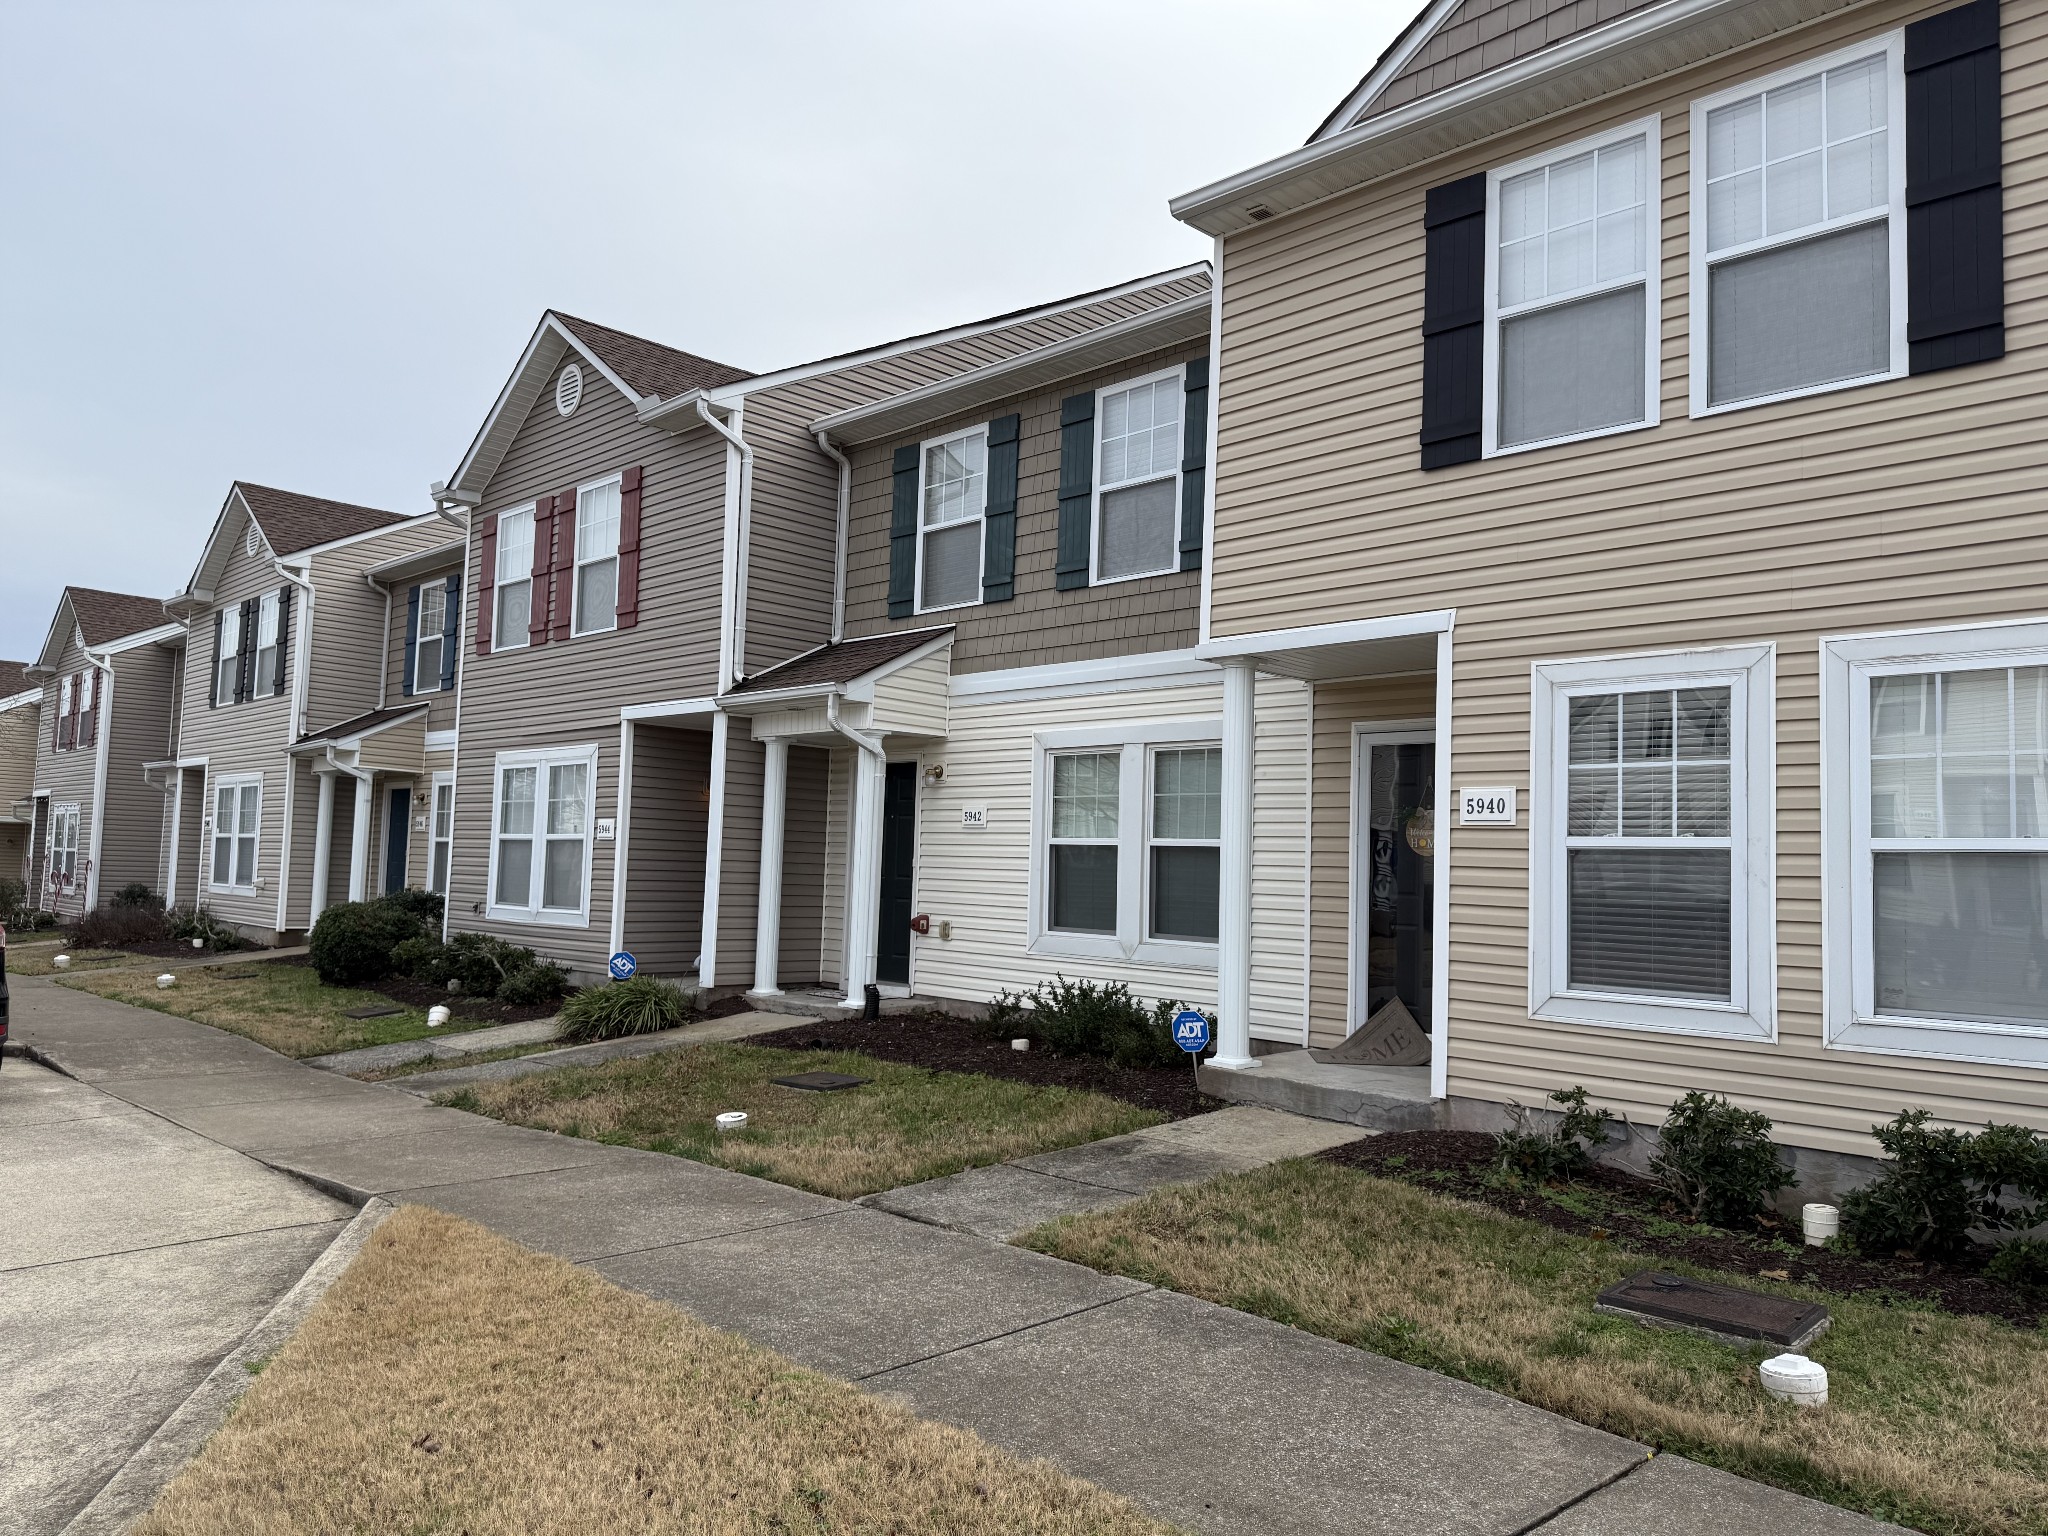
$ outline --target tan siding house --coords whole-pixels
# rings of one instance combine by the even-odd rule
[[[35,820],[34,789],[40,730],[41,689],[30,684],[25,674],[27,663],[0,662],[0,710],[0,880],[29,886],[29,852]]]
[[[2036,446],[2044,336],[2040,80],[2048,77],[2048,13],[2038,4],[1969,7],[1927,31],[1911,27],[1952,7],[1881,3],[1723,9],[1709,28],[1680,5],[1646,6],[1569,53],[1484,43],[1487,7],[1469,4],[1301,152],[1176,201],[1178,214],[1219,237],[1221,351],[1210,586],[1200,655],[1312,684],[1311,1038],[1334,1043],[1361,1024],[1373,946],[1369,735],[1398,722],[1431,751],[1424,799],[1395,809],[1433,822],[1434,1095],[1486,1125],[1486,1107],[1577,1082],[1642,1123],[1694,1087],[1767,1111],[1795,1147],[1864,1154],[1869,1125],[1913,1105],[1960,1124],[2002,1119],[2048,1128],[2048,930],[2031,882],[2037,742],[2027,723],[2048,621],[2047,475]],[[1907,247],[1907,159],[1934,141],[1902,74],[1978,68],[1996,141],[1976,188],[1992,293],[1944,331],[1929,288],[1988,268],[1970,247]],[[1830,202],[1799,202],[1795,140],[1759,140],[1751,125],[1823,90]],[[1573,202],[1584,174],[1617,241],[1578,276]],[[1583,292],[1616,320],[1565,373],[1544,372],[1569,327],[1596,325]],[[1819,272],[1847,313],[1797,298]],[[1985,758],[1962,750],[1978,696]],[[1676,802],[1652,803],[1657,773],[1675,773]]]

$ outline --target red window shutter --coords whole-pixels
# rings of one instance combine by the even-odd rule
[[[617,596],[617,627],[623,630],[637,626],[641,536],[642,468],[634,467],[622,471],[621,492]]]
[[[88,668],[81,676],[81,748],[92,748],[96,743],[98,720],[99,685],[97,668]]]
[[[487,656],[491,653],[497,533],[497,514],[481,517],[479,525],[481,557],[480,575],[476,587],[478,598],[478,610],[476,622],[476,652],[478,656]]]
[[[73,675],[70,696],[69,718],[66,727],[66,748],[75,750],[78,744],[79,722],[82,705],[83,673]]]
[[[554,541],[553,497],[537,497],[534,515],[533,563],[531,570],[529,644],[536,646],[547,644],[549,636],[549,603]]]
[[[556,556],[554,576],[553,629],[555,640],[567,640],[572,636],[577,493],[573,487],[556,496]]]

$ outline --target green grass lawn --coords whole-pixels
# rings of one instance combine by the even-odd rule
[[[591,1068],[564,1068],[506,1082],[477,1085],[441,1096],[439,1101],[518,1124],[684,1156],[844,1200],[1026,1155],[1063,1148],[1159,1123],[1165,1117],[1101,1095],[900,1065],[855,1053],[799,1052],[736,1044],[709,1043]],[[777,1086],[771,1078],[812,1070],[846,1073],[871,1080],[860,1088],[821,1094]],[[730,1109],[749,1113],[748,1129],[723,1135],[713,1129],[713,1115]]]
[[[1469,1381],[1601,1428],[1873,1516],[1949,1536],[2041,1536],[2048,1531],[2048,1331],[2023,1331],[1998,1321],[1704,1272],[1317,1160],[1298,1160],[1149,1196],[1116,1210],[1049,1223],[1018,1240],[1025,1246],[1260,1315]],[[1755,1362],[1776,1349],[1743,1350],[1594,1313],[1594,1294],[1610,1281],[1650,1265],[1826,1302],[1834,1324],[1807,1352],[1829,1369],[1832,1401],[1823,1411],[1800,1410],[1765,1398],[1755,1381]]]
[[[10,975],[29,976],[46,976],[104,969],[116,966],[151,964],[146,958],[120,951],[73,947],[61,937],[38,937],[26,939],[18,938],[10,939],[7,952],[7,968]],[[58,954],[67,954],[72,962],[68,971],[59,973],[52,962]]]
[[[358,1020],[344,1017],[352,1009],[396,1005],[375,991],[327,987],[310,966],[259,960],[183,968],[173,989],[159,990],[154,982],[157,965],[66,978],[61,984],[127,1003],[181,1016],[252,1039],[287,1056],[304,1057],[458,1032],[484,1026],[457,1020],[436,1030],[428,1027],[424,1010],[407,1007],[392,1016]]]

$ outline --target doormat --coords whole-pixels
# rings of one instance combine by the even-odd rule
[[[388,1005],[366,1007],[345,1012],[344,1017],[355,1020],[363,1020],[400,1015],[407,1011],[402,1007]]]
[[[1423,1032],[1399,997],[1390,999],[1338,1047],[1314,1051],[1313,1058],[1321,1063],[1391,1067],[1425,1065],[1431,1058],[1431,1038]]]
[[[1646,1325],[1686,1331],[1742,1347],[1762,1341],[1797,1350],[1826,1330],[1831,1320],[1826,1306],[1651,1270],[1626,1277],[1601,1291],[1596,1299],[1596,1312],[1630,1318]]]
[[[813,1070],[770,1080],[775,1084],[807,1091],[832,1091],[862,1086],[870,1080],[845,1074],[820,1070]]]

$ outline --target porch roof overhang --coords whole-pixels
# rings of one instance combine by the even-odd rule
[[[460,565],[465,557],[466,540],[456,539],[420,552],[404,555],[368,568],[363,574],[372,585],[383,588],[449,565]]]
[[[1437,637],[1453,630],[1456,610],[1444,609],[1359,620],[1214,637],[1195,646],[1196,658],[1217,663],[1250,660],[1259,671],[1306,681],[1328,681],[1433,670],[1437,657]]]
[[[380,772],[419,776],[425,772],[425,722],[429,706],[423,703],[410,706],[375,710],[302,738],[288,749],[291,756],[325,758],[335,771],[364,775]]]
[[[944,625],[837,642],[822,645],[741,682],[717,700],[718,708],[741,716],[817,703],[832,695],[859,701],[872,701],[875,683],[950,644],[955,626]]]

